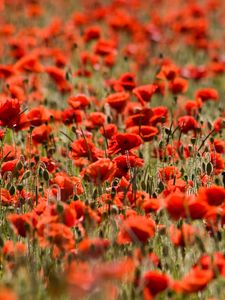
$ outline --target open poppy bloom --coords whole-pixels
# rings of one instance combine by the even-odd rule
[[[155,222],[151,219],[148,217],[140,216],[136,215],[138,216],[131,216],[126,219],[121,225],[121,228],[117,238],[117,243],[120,244],[126,244],[131,242],[136,243],[146,243],[149,239],[153,237],[155,233]]]
[[[154,84],[150,84],[148,85],[140,86],[133,89],[133,93],[138,99],[143,106],[144,106],[146,102],[150,102],[151,98],[156,92],[158,88],[158,85]]]
[[[144,125],[142,126],[134,126],[129,128],[129,132],[136,134],[139,134],[143,141],[147,142],[152,140],[158,133],[158,129],[156,127]]]
[[[144,296],[144,299],[147,300],[153,299],[156,295],[166,290],[169,286],[169,279],[167,275],[162,273],[158,271],[148,271],[143,274],[143,280],[144,288],[143,292]]]
[[[212,88],[202,88],[204,89],[200,89],[196,91],[196,99],[199,98],[204,102],[209,101],[207,100],[217,101],[219,97],[217,90]]]
[[[95,185],[100,185],[106,181],[112,181],[113,178],[116,171],[116,166],[110,159],[106,158],[101,158],[95,162],[90,164],[83,172],[84,177],[93,182],[94,182]]]
[[[183,117],[179,117],[178,122],[178,124],[180,128],[183,133],[187,133],[192,130],[195,131],[199,128],[198,122],[193,118],[195,117],[189,116],[181,116]]]
[[[16,122],[19,116],[20,112],[20,104],[18,99],[11,98],[7,97],[0,97],[0,122],[1,126],[5,126],[12,127]]]
[[[137,149],[142,144],[142,140],[137,134],[123,133],[125,134],[119,133],[115,135],[114,135],[109,142],[108,153],[111,154],[115,154],[119,152],[120,152],[123,154],[127,151]]]
[[[110,94],[105,100],[110,106],[110,107],[114,109],[119,113],[121,113],[124,109],[129,99],[129,94],[125,92],[122,92],[118,93]]]

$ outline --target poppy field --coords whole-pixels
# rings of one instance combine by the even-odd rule
[[[225,0],[4,0],[0,1],[0,300],[38,299],[93,300],[142,300],[162,299],[219,300],[225,298]]]

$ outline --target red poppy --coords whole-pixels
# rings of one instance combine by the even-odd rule
[[[181,173],[177,167],[173,166],[166,166],[166,167],[159,169],[159,172],[161,179],[167,181],[174,178],[175,176],[175,178],[179,178],[181,177]]]
[[[116,157],[113,160],[116,164],[117,169],[115,175],[115,177],[122,178],[120,177],[127,176],[129,169],[136,167],[134,168],[142,167],[144,163],[143,159],[139,158],[138,156],[132,155],[120,155]]]
[[[135,75],[132,73],[125,73],[120,76],[118,81],[116,82],[120,85],[126,90],[130,91],[134,89],[136,85],[135,79]]]
[[[218,153],[211,152],[210,155],[211,162],[213,166],[214,173],[217,175],[223,172],[223,171],[225,167],[225,162],[222,156]]]
[[[53,180],[52,179],[52,183],[58,185],[60,189],[60,194],[62,202],[63,201],[67,201],[69,197],[71,197],[72,196],[74,192],[78,195],[82,194],[83,192],[83,188],[80,180],[76,177],[71,177],[64,173],[57,173]],[[54,188],[53,189],[53,194],[57,194],[58,191]]]
[[[20,104],[18,99],[17,99],[6,97],[5,96],[0,98],[0,125],[3,126],[12,127],[16,122],[19,116],[20,112]]]
[[[173,192],[175,193],[171,193],[165,200],[166,206],[166,208],[169,214],[174,220],[178,220],[178,219],[186,216],[187,210],[187,205],[188,201],[186,195],[180,192]]]
[[[188,88],[188,84],[187,80],[184,79],[180,77],[176,77],[173,81],[170,81],[169,86],[169,90],[174,94],[184,93],[186,92]]]
[[[195,131],[199,128],[198,122],[193,118],[195,117],[189,116],[183,116],[178,118],[178,124],[180,128],[183,133],[187,133],[192,130]]]
[[[156,92],[158,88],[158,85],[154,84],[148,84],[150,85],[145,85],[134,88],[132,92],[138,99],[143,106],[144,106],[146,102],[150,102],[151,98]]]
[[[220,117],[213,123],[213,127],[216,132],[218,132],[225,128],[225,119],[224,117]]]
[[[98,128],[104,125],[106,121],[106,115],[104,113],[100,112],[91,112],[88,116],[88,117],[85,124],[87,129],[90,130]]]
[[[153,115],[150,120],[150,122],[152,126],[156,126],[158,122],[159,123],[166,122],[168,118],[168,108],[164,106],[160,106],[152,108]]]
[[[32,132],[32,138],[33,142],[37,144],[41,144],[47,142],[50,134],[52,130],[50,126],[44,124],[40,126],[34,128]]]
[[[82,157],[88,158],[91,161],[95,161],[99,158],[103,156],[103,152],[102,150],[95,147],[95,146],[89,138],[80,138],[72,143],[71,146],[71,154],[72,158],[76,160]]]
[[[78,94],[74,96],[70,96],[68,100],[68,104],[74,109],[84,109],[90,104],[90,100],[89,97],[88,97],[84,94]]]
[[[105,251],[109,248],[110,243],[108,239],[95,238],[89,239],[88,238],[81,241],[78,246],[78,254],[83,258],[97,258],[103,255]]]
[[[91,164],[85,169],[83,173],[86,178],[88,178],[88,180],[94,182],[95,185],[100,185],[106,181],[112,181],[113,178],[116,171],[116,166],[110,159],[106,158],[102,158]]]
[[[110,139],[113,135],[117,134],[118,130],[117,126],[115,124],[111,123],[109,124],[107,124],[100,128],[99,132],[100,130],[100,132],[105,138]]]
[[[43,236],[40,236],[40,243],[43,248],[50,246],[54,246],[56,251],[65,252],[70,250],[74,248],[75,244],[75,243],[71,229],[66,226],[66,225],[59,223],[50,223],[45,226],[43,232]]]
[[[129,94],[125,92],[121,92],[117,93],[111,94],[104,100],[110,105],[110,107],[116,110],[118,112],[116,113],[121,113],[124,109],[126,105],[129,100]]]
[[[215,206],[221,205],[225,200],[225,188],[219,186],[214,185],[210,187],[203,187],[198,190],[198,195],[197,197],[199,201],[202,201],[207,203],[208,205]]]
[[[120,244],[126,244],[131,242],[138,243],[146,243],[149,239],[153,237],[155,233],[155,227],[156,227],[155,223],[151,218],[143,216],[134,215],[129,217],[121,224],[121,228],[119,233],[117,237],[117,243]]]
[[[134,134],[124,133],[115,134],[109,142],[108,153],[111,154],[115,154],[119,152],[121,152],[123,155],[126,151],[130,150],[140,148],[138,147],[142,144],[142,140],[138,135]]]
[[[166,79],[170,81],[170,80],[174,80],[176,77],[177,76],[178,76],[180,71],[178,67],[172,64],[168,65],[163,65],[158,75],[157,76],[158,79]]]
[[[169,286],[169,277],[161,272],[157,271],[148,271],[143,274],[143,279],[144,289],[143,294],[144,292],[144,299],[147,300],[153,299],[156,295],[166,290]]]
[[[212,144],[212,151],[214,148],[216,152],[222,154],[224,154],[225,152],[225,141],[218,139],[214,139],[213,143]]]
[[[143,125],[141,126],[134,126],[129,128],[129,132],[140,135],[140,136],[143,140],[143,141],[147,142],[152,140],[158,133],[159,132],[157,128],[152,126]]]
[[[196,266],[196,267],[191,269],[189,273],[182,279],[173,283],[172,288],[174,290],[178,293],[187,293],[187,294],[191,293],[195,293],[204,289],[213,278],[214,275],[212,270],[206,270],[199,268],[201,267]]]
[[[83,118],[82,119],[82,114],[80,110],[76,109],[76,110],[72,108],[69,108],[62,111],[61,116],[62,122],[66,125],[77,124],[81,123]]]
[[[65,75],[64,71],[57,67],[53,66],[47,66],[49,67],[45,67],[45,71],[54,81],[61,92],[70,92],[72,88],[68,81],[65,79]]]
[[[18,60],[14,66],[15,70],[23,71],[36,72],[42,72],[44,69],[42,65],[40,63],[38,59],[37,55],[26,55],[24,56]]]
[[[219,97],[217,90],[213,88],[204,88],[197,90],[195,95],[196,99],[199,98],[204,102],[209,101],[207,100],[217,101]]]
[[[171,225],[169,229],[169,233],[171,240],[174,245],[178,247],[179,246],[183,247],[194,244],[195,239],[195,235],[196,231],[195,228],[188,224],[182,224],[181,228],[176,228],[175,225]]]
[[[151,121],[154,116],[153,109],[148,108],[144,108],[140,109],[138,108],[136,112],[132,112],[133,114],[127,118],[125,123],[127,128],[134,126],[149,125],[150,125]]]
[[[91,40],[100,38],[101,32],[101,28],[98,26],[93,26],[89,27],[85,30],[84,35],[84,39],[87,43],[88,42]]]
[[[34,126],[39,126],[48,121],[48,117],[46,109],[42,106],[39,106],[32,109],[28,112],[27,117],[30,122],[31,125]]]
[[[26,237],[29,232],[30,234],[35,227],[36,227],[37,223],[37,218],[36,214],[32,213],[27,213],[22,215],[16,214],[11,214],[7,217],[9,221],[10,222],[11,222],[13,226],[16,231],[16,233],[23,237]]]

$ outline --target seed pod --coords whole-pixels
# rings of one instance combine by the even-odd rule
[[[208,164],[207,162],[206,171],[207,175],[211,175],[213,171],[213,166],[211,162],[209,162]]]
[[[14,185],[12,185],[9,190],[10,195],[13,196],[15,193],[16,189]]]
[[[22,191],[23,189],[23,184],[18,184],[16,188],[17,188],[18,191]]]
[[[49,177],[50,179],[48,171],[45,169],[43,172],[43,177],[45,181],[49,181]]]
[[[31,173],[28,169],[23,175],[22,179],[20,180],[22,181],[29,178],[31,174]]]

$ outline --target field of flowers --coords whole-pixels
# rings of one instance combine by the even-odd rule
[[[117,300],[188,299],[221,300],[225,298],[225,0],[0,0],[0,246],[0,300],[60,299],[71,300],[88,299]]]

